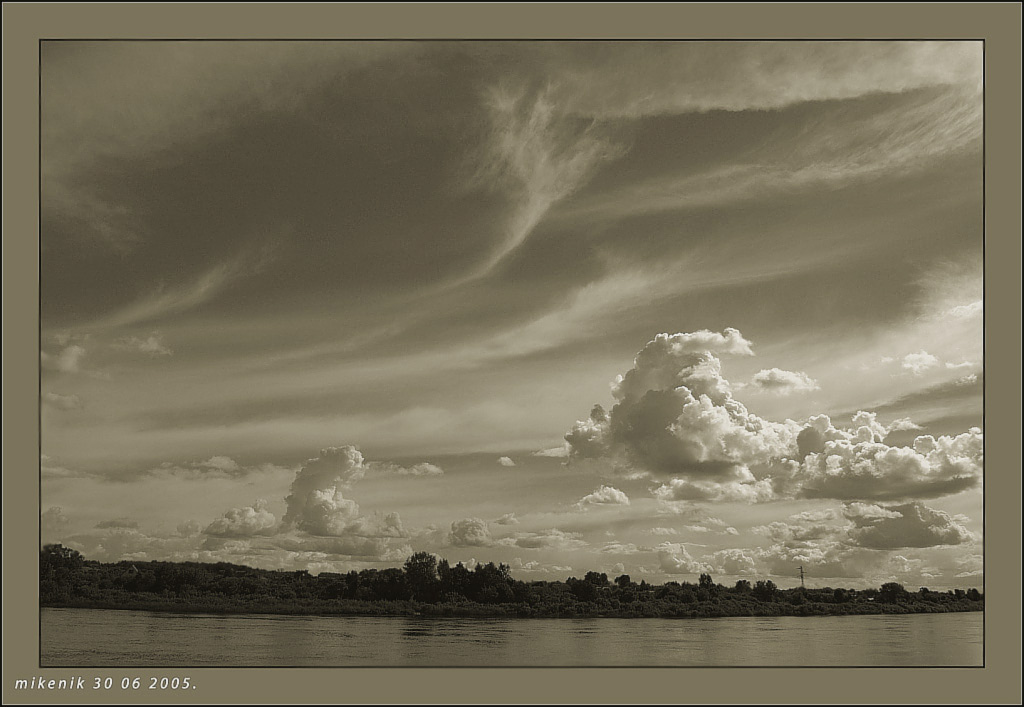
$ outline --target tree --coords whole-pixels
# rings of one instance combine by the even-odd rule
[[[624,589],[631,586],[633,584],[629,575],[628,574],[624,574],[615,578],[614,582],[620,589]]]
[[[439,579],[437,558],[433,554],[426,552],[417,552],[407,559],[404,566],[406,581],[413,598],[420,601],[433,602],[439,598],[441,588]]]
[[[745,579],[741,579],[736,582],[734,590],[738,593],[749,593],[753,590],[749,581]]]
[[[44,546],[40,553],[40,569],[55,570],[73,570],[81,568],[84,564],[84,557],[78,552],[70,548],[67,548],[60,544],[49,544]]]
[[[588,571],[584,577],[584,581],[585,581],[597,587],[607,587],[608,583],[608,578],[606,573],[598,573],[594,571]]]
[[[896,582],[890,582],[883,584],[880,588],[879,597],[881,601],[888,603],[894,603],[901,598],[905,597],[906,593],[905,588],[900,584]]]
[[[699,577],[699,587],[706,590],[710,590],[714,587],[714,583],[712,578],[710,574],[702,573]]]
[[[759,580],[754,584],[753,593],[756,598],[762,601],[771,601],[774,597],[777,591],[777,586],[770,580]]]

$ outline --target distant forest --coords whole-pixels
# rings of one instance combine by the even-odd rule
[[[525,617],[566,617],[681,618],[696,617],[934,613],[984,610],[984,597],[977,589],[945,591],[909,590],[892,581],[877,589],[809,588],[780,589],[770,580],[740,580],[730,587],[716,583],[709,574],[701,574],[698,582],[636,583],[625,573],[611,580],[605,573],[587,572],[582,578],[570,577],[564,581],[523,581],[512,578],[509,565],[488,563],[469,568],[421,551],[409,557],[402,568],[368,569],[344,573],[266,570],[225,563],[123,561],[109,564],[88,560],[75,550],[58,545],[46,545],[40,553],[40,601],[42,606],[150,610],[204,613],[236,613]]]

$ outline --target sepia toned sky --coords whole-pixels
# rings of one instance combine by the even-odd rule
[[[594,569],[650,582],[766,578],[792,587],[803,564],[810,586],[982,586],[983,351],[982,46],[975,42],[241,42],[44,42],[42,48],[41,378],[42,540],[74,546],[90,558],[223,561],[317,572],[396,566],[418,549],[459,561],[503,561],[522,579],[562,579]]]

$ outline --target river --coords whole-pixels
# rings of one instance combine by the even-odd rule
[[[41,615],[41,667],[48,667],[364,666],[982,666],[983,612],[966,613],[824,617],[744,617],[701,619],[496,619],[176,614],[138,611],[46,608]]]

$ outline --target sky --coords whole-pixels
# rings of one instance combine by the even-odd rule
[[[429,551],[454,562],[505,562],[519,579],[563,580],[592,570],[660,584],[710,573],[718,582],[766,578],[793,587],[803,565],[809,586],[982,586],[983,356],[982,46],[980,42],[111,42],[43,42],[41,57],[41,540],[66,544],[94,560],[195,560],[317,572],[400,566],[413,551]]]

